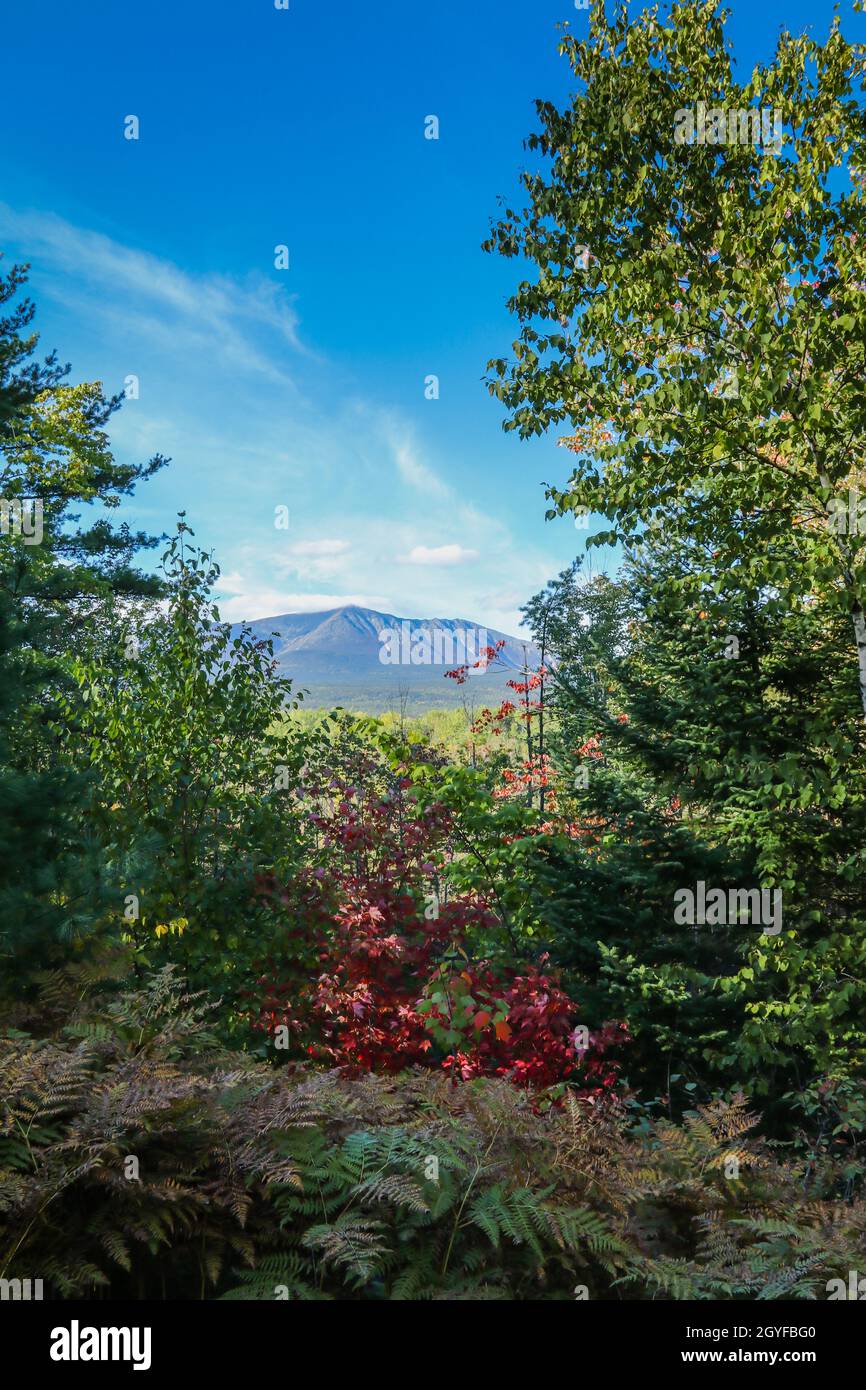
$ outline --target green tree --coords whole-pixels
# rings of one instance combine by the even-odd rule
[[[489,388],[509,408],[507,427],[526,437],[565,423],[576,462],[567,486],[549,490],[556,510],[590,509],[611,521],[596,542],[629,538],[654,521],[712,544],[737,573],[773,584],[792,601],[807,595],[854,626],[851,696],[866,714],[866,509],[860,506],[866,426],[863,382],[866,335],[866,110],[861,102],[864,49],[845,40],[834,17],[825,42],[782,33],[772,63],[757,65],[746,82],[736,82],[722,13],[713,1],[686,0],[664,20],[652,9],[632,20],[623,6],[608,23],[601,5],[593,8],[585,42],[566,33],[560,46],[573,71],[575,92],[564,107],[538,102],[542,128],[526,142],[544,165],[522,176],[528,204],[494,223],[486,249],[527,260],[531,271],[508,302],[521,327],[511,358],[491,361]]]
[[[538,760],[541,773],[541,784],[539,788],[539,809],[543,816],[545,808],[546,784],[545,770],[548,750],[545,725],[546,708],[551,684],[549,663],[568,638],[565,631],[572,614],[572,602],[579,575],[581,561],[577,560],[521,608],[525,624],[530,628],[539,653],[537,717]],[[526,713],[527,735],[530,726],[529,705],[529,690],[526,694]],[[523,685],[529,683],[529,671],[525,660]],[[532,750],[530,744],[528,761],[532,762]],[[531,805],[531,781],[528,801]]]
[[[82,934],[93,915],[94,867],[81,814],[85,779],[62,757],[54,730],[58,694],[68,687],[68,654],[101,594],[155,592],[156,583],[133,568],[132,556],[149,538],[109,524],[103,512],[164,463],[159,457],[144,465],[120,465],[112,458],[104,428],[120,398],[107,399],[98,384],[67,386],[55,353],[39,362],[32,301],[19,295],[26,282],[26,267],[14,266],[0,282],[0,422],[0,650],[4,656],[0,686],[0,945],[7,980],[14,989],[35,961],[46,964],[45,950],[56,940],[71,941]],[[82,528],[77,509],[82,504],[90,508],[90,523]]]
[[[131,939],[143,965],[167,955],[182,966],[187,983],[233,998],[249,983],[253,962],[262,960],[279,933],[286,934],[263,887],[273,874],[279,884],[289,882],[297,867],[303,837],[296,793],[301,779],[303,740],[285,712],[295,706],[290,682],[278,676],[271,645],[221,623],[210,595],[219,567],[190,541],[193,534],[182,516],[160,566],[166,598],[157,606],[111,599],[72,669],[80,692],[67,709],[70,744],[93,774],[90,820],[102,850],[104,889],[111,896],[110,929]]]
[[[850,698],[845,619],[804,602],[794,611],[785,598],[758,583],[750,589],[697,539],[677,543],[651,532],[628,558],[617,581],[598,580],[571,593],[569,619],[563,614],[551,702],[557,732],[558,800],[565,816],[585,827],[581,840],[550,851],[560,885],[547,906],[555,956],[590,986],[573,986],[604,1014],[625,1013],[637,1036],[640,1083],[666,1085],[676,1073],[702,1086],[739,1085],[777,1100],[787,1091],[859,1086],[866,1063],[863,1001],[866,996],[866,850],[866,736]],[[780,890],[782,929],[771,934],[746,921],[683,928],[675,919],[675,893],[702,880],[708,888]]]

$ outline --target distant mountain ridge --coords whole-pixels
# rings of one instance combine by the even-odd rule
[[[539,652],[532,642],[465,620],[445,618],[406,618],[355,605],[309,613],[290,613],[246,623],[257,639],[270,638],[282,673],[291,678],[297,688],[309,691],[305,703],[309,707],[338,706],[375,713],[404,706],[415,713],[429,708],[492,704],[515,693],[506,686],[507,680],[518,678],[527,658],[532,669],[539,663]],[[478,661],[483,647],[500,644],[497,656],[487,669],[476,669],[462,687],[444,676],[448,669]]]

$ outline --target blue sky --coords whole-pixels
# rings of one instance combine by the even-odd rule
[[[566,0],[291,0],[288,12],[268,0],[154,0],[135,6],[112,0],[43,0],[7,8],[2,25],[6,60],[0,94],[0,245],[9,259],[29,259],[43,345],[72,363],[72,380],[99,379],[113,392],[135,374],[141,393],[114,418],[111,435],[119,457],[172,456],[170,467],[139,491],[125,512],[137,524],[163,532],[181,509],[222,566],[221,608],[232,621],[358,602],[404,615],[465,618],[514,631],[520,604],[583,549],[584,536],[567,521],[545,522],[544,481],[563,482],[569,459],[553,439],[524,443],[501,431],[502,411],[481,383],[487,358],[505,353],[515,333],[503,304],[518,270],[479,250],[499,195],[514,197],[536,96],[557,100],[567,92],[567,68],[556,52],[558,21],[585,29],[588,15]],[[771,54],[781,25],[825,35],[833,8],[800,0],[732,0],[729,30],[742,73]],[[139,117],[140,140],[124,139],[124,118]],[[289,270],[274,269],[275,246],[289,247]],[[425,116],[440,121],[439,141],[424,139]],[[439,377],[440,399],[424,399],[427,375]],[[289,529],[274,528],[276,507],[289,508]],[[863,34],[845,6],[846,33]]]

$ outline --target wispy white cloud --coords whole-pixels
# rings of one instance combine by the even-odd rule
[[[274,555],[273,566],[275,572],[282,576],[293,576],[295,580],[311,583],[330,581],[351,582],[352,554],[350,543],[343,539],[324,537],[302,540],[289,543],[284,553]]]
[[[419,456],[418,448],[411,433],[405,425],[395,420],[393,416],[385,415],[383,421],[385,435],[398,471],[403,480],[413,488],[434,498],[447,499],[451,497],[451,490]]]
[[[331,556],[345,553],[349,548],[349,542],[340,539],[321,538],[323,539],[296,542],[290,545],[290,553],[299,556]]]
[[[298,593],[271,587],[257,585],[255,579],[239,573],[221,575],[218,587],[218,603],[222,620],[231,622],[248,621],[291,613],[306,613],[330,610],[349,605],[354,605],[388,611],[389,603],[387,596],[375,593]]]
[[[406,563],[424,566],[450,567],[465,564],[477,559],[479,554],[477,550],[466,548],[456,543],[432,547],[421,545],[414,546],[406,556],[402,557]]]
[[[286,384],[289,379],[282,368],[280,353],[268,354],[259,341],[266,332],[273,335],[274,343],[304,354],[295,305],[281,283],[257,272],[241,280],[218,274],[194,275],[151,253],[125,246],[98,232],[77,227],[52,213],[17,211],[0,202],[0,237],[25,245],[28,256],[39,257],[41,273],[59,277],[52,290],[56,298],[123,323],[130,338],[138,334],[154,340],[222,357],[243,369]]]

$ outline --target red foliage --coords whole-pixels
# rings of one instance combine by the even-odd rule
[[[547,754],[542,756],[536,755],[530,760],[524,759],[518,769],[504,769],[502,773],[502,786],[496,789],[493,794],[497,799],[518,799],[524,797],[528,789],[535,791],[545,788],[547,805],[551,810],[555,805],[555,774]]]
[[[612,1044],[627,1040],[627,1029],[623,1023],[608,1023],[595,1034],[583,1034],[576,1026],[576,1005],[562,990],[553,977],[531,964],[522,975],[515,974],[505,983],[498,983],[485,963],[465,972],[476,1013],[466,1019],[466,1043],[442,1061],[443,1068],[465,1080],[482,1075],[503,1075],[520,1085],[543,1089],[565,1081],[578,1081],[584,1098],[597,1098],[616,1084],[618,1065],[604,1055]]]
[[[505,683],[519,695],[527,695],[529,691],[541,688],[545,677],[550,673],[542,665],[537,672],[530,675],[526,681],[520,682],[511,679]],[[529,712],[539,711],[542,707],[540,702],[527,702],[523,704],[527,712],[522,716],[525,718],[529,717]]]
[[[615,1085],[618,1065],[604,1055],[613,1043],[626,1040],[624,1024],[609,1024],[575,1046],[577,1007],[541,963],[495,970],[487,960],[471,961],[467,942],[496,939],[499,923],[482,898],[466,896],[440,903],[429,893],[436,854],[447,842],[452,816],[442,807],[423,809],[407,794],[410,784],[401,780],[388,796],[333,786],[331,808],[311,816],[327,859],[328,871],[312,870],[282,889],[271,879],[260,880],[259,891],[286,906],[288,947],[304,944],[306,967],[288,949],[284,961],[271,959],[263,969],[254,1009],[256,1028],[272,1033],[281,1024],[288,1028],[294,1051],[347,1070],[395,1072],[411,1065],[442,1066],[456,1080],[485,1075],[507,1076],[517,1084],[538,1089],[575,1081],[589,1100]]]
[[[497,735],[501,734],[504,722],[517,708],[511,701],[506,700],[501,703],[498,710],[494,711],[487,707],[482,708],[479,714],[470,727],[471,733],[477,736],[483,734],[489,729],[492,734]]]
[[[489,645],[481,649],[480,659],[472,663],[467,663],[447,671],[444,674],[445,678],[453,679],[458,685],[463,685],[473,669],[482,669],[486,671],[490,664],[498,659],[500,650],[505,646],[505,639],[500,639],[493,645]]]

